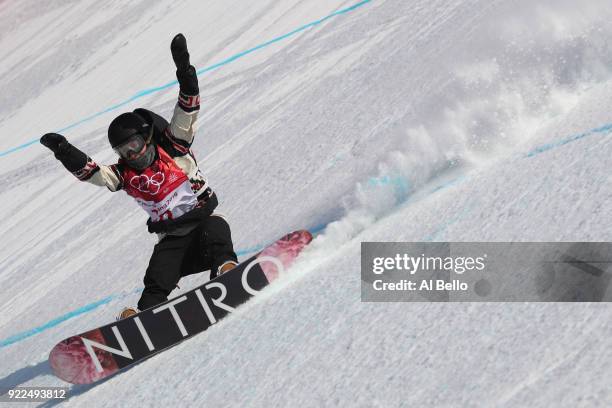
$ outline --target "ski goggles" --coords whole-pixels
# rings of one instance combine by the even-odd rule
[[[144,153],[146,149],[146,143],[143,135],[139,134],[134,134],[124,143],[114,148],[115,152],[125,159],[132,159],[137,157]]]

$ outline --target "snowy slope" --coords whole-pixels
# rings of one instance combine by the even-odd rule
[[[0,317],[0,392],[15,386],[60,386],[45,360],[51,347],[64,337],[108,322],[122,306],[135,303],[154,240],[143,227],[147,216],[127,197],[75,181],[35,139],[47,131],[59,130],[99,162],[110,163],[115,157],[106,140],[106,127],[115,115],[143,105],[169,118],[177,97],[169,49],[170,38],[179,31],[186,34],[194,65],[201,70],[202,107],[194,149],[231,223],[236,248],[244,255],[295,228],[322,231],[288,277],[216,327],[101,384],[71,387],[68,405],[87,406],[165,406],[169,404],[239,406],[612,406],[611,375],[612,309],[608,304],[497,304],[360,303],[360,242],[369,241],[611,241],[612,189],[608,168],[611,156],[612,52],[610,48],[612,8],[610,2],[441,0],[303,1],[109,1],[0,1],[0,199],[2,242],[0,249],[0,299],[5,311]],[[187,288],[206,278],[193,276],[184,283]]]

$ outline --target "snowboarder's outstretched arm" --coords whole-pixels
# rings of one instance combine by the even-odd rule
[[[87,181],[95,185],[101,186],[105,186],[111,191],[117,191],[122,188],[122,184],[119,173],[113,168],[116,166],[98,166],[92,159],[79,149],[66,140],[65,136],[55,133],[46,133],[40,140],[41,143],[52,151],[57,159],[63,164],[65,168],[82,181]]]

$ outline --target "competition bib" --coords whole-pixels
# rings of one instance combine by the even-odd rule
[[[193,191],[189,180],[183,171],[163,149],[157,146],[158,158],[151,166],[141,172],[137,172],[127,166],[123,172],[124,188],[128,195],[132,196],[137,202],[149,215],[153,222],[179,217],[197,206],[197,196]]]

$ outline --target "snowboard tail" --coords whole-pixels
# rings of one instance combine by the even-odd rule
[[[75,384],[87,384],[100,380],[172,346],[205,330],[230,313],[238,306],[257,294],[260,290],[279,277],[285,269],[289,267],[302,250],[312,240],[312,236],[308,231],[302,230],[288,234],[265,249],[224,274],[188,292],[125,319],[67,338],[56,345],[50,352],[49,361],[55,375],[68,382]]]

